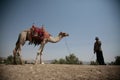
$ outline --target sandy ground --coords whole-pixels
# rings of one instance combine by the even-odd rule
[[[20,65],[6,65],[2,64],[1,66],[0,64],[0,80],[120,80],[120,66],[107,66],[109,65],[103,66],[98,66],[82,65],[68,65],[52,64],[40,64],[34,65],[30,64]]]

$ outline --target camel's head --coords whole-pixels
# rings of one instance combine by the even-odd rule
[[[59,35],[59,36],[66,37],[70,35],[64,32],[60,32]]]

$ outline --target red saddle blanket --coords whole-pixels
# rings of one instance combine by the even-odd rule
[[[34,24],[31,29],[31,36],[33,40],[37,40],[41,41],[45,38],[49,38],[50,36],[50,34],[46,31],[44,27],[39,28],[34,26]]]

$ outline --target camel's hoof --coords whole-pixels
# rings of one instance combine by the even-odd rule
[[[41,64],[45,64],[43,61]]]

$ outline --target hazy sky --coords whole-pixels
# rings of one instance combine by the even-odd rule
[[[34,22],[36,26],[40,26],[44,24],[47,31],[54,36],[57,36],[60,31],[67,32],[70,36],[61,40],[59,43],[54,43],[56,44],[50,43],[46,44],[43,54],[43,59],[46,60],[54,59],[63,58],[71,53],[74,53],[80,60],[85,61],[95,60],[95,56],[92,60],[93,52],[93,46],[95,41],[95,37],[98,36],[102,42],[102,47],[105,60],[107,62],[113,61],[115,56],[120,55],[120,47],[119,43],[120,39],[119,33],[120,35],[120,4],[119,0],[0,0],[0,56],[5,57],[9,56],[7,55],[12,55],[12,52],[15,46],[18,36],[21,31],[31,27]],[[22,57],[25,59],[35,59],[37,50],[38,50],[39,46],[34,47],[34,45],[28,45],[28,42],[23,46],[22,51]],[[69,51],[67,48],[65,41],[66,41],[69,48]]]

